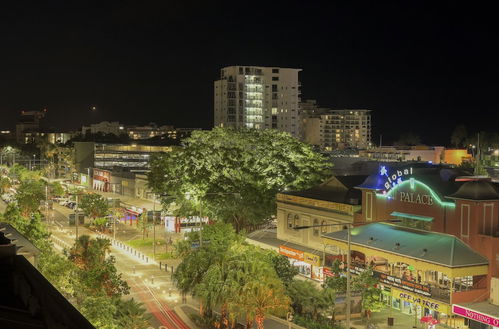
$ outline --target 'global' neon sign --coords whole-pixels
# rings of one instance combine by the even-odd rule
[[[402,183],[406,177],[413,174],[413,167],[397,170],[390,174],[389,175],[386,166],[382,166],[381,165],[379,174],[382,176],[386,177],[383,185],[384,187],[383,194],[386,194],[389,190]]]

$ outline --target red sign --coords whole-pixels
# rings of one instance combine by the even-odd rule
[[[323,273],[325,278],[329,277],[333,277],[336,275],[328,268],[324,267],[323,269]]]
[[[301,251],[282,245],[279,248],[279,253],[287,257],[295,259],[302,261],[304,260],[304,255],[303,251]]]
[[[106,170],[94,169],[93,172],[93,179],[105,182],[110,182],[111,178],[111,172]]]

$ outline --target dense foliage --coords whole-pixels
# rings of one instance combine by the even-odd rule
[[[257,247],[245,244],[242,236],[236,233],[230,225],[220,223],[204,227],[201,235],[197,232],[191,233],[187,240],[177,243],[177,251],[183,256],[183,260],[174,275],[178,288],[185,293],[190,293],[199,298],[202,308],[201,313],[211,318],[215,309],[220,309],[220,316],[217,326],[221,328],[231,327],[236,321],[241,321],[246,323],[247,328],[251,328],[254,321],[258,328],[263,328],[263,321],[268,314],[279,314],[284,315],[289,309],[290,301],[285,290],[285,286],[277,274],[270,257],[263,251]],[[203,246],[198,247],[200,237],[204,242]]]
[[[37,173],[28,171],[21,167],[15,166],[12,173],[10,169],[0,168],[3,177],[9,177],[11,181],[20,180],[16,196],[17,202],[9,204],[0,220],[9,223],[40,250],[38,269],[68,300],[72,302],[85,317],[98,329],[137,329],[147,327],[148,323],[144,308],[133,299],[126,301],[121,300],[122,295],[129,293],[129,288],[127,284],[117,272],[114,257],[105,256],[110,246],[108,240],[100,239],[93,239],[87,236],[81,236],[75,245],[66,252],[66,256],[56,252],[50,240],[50,235],[41,219],[42,217],[38,209],[40,199],[44,198],[44,185],[38,180],[33,179]],[[30,197],[37,200],[29,201]]]

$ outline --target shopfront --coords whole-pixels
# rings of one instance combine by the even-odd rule
[[[353,275],[359,274],[367,268],[371,268],[375,277],[379,278],[379,284],[382,291],[382,300],[393,309],[415,317],[415,321],[422,319],[429,318],[443,324],[448,324],[452,315],[451,308],[451,299],[464,299],[473,300],[476,296],[486,292],[486,278],[488,271],[488,260],[478,254],[461,241],[451,235],[422,231],[384,223],[373,223],[367,225],[356,227],[351,230],[351,258],[352,264],[350,270]],[[345,252],[348,248],[346,230],[323,235],[323,243],[336,245],[342,252],[345,260]]]
[[[98,169],[93,169],[93,189],[96,190],[104,192],[110,192],[111,173],[110,171]]]
[[[300,250],[289,247],[290,246],[280,245],[279,248],[279,253],[287,257],[292,265],[298,269],[299,274],[305,277],[319,281],[324,281],[323,267],[321,265],[321,257],[313,253]]]
[[[462,324],[470,329],[499,329],[499,308],[486,302],[479,303],[472,303],[468,305],[452,304],[452,313],[458,315],[467,320]]]

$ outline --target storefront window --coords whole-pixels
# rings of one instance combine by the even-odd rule
[[[294,227],[300,226],[299,225],[299,217],[300,216],[296,215],[294,217]]]
[[[321,225],[322,225],[321,229],[321,233],[323,234],[327,233],[327,226],[324,225],[326,225],[326,221],[324,220],[322,220]]]
[[[319,227],[314,227],[319,225],[319,223],[318,219],[315,218],[313,221],[313,227],[314,225],[313,231],[313,235],[317,237],[318,235],[319,237]]]
[[[396,309],[400,310],[400,299],[398,298],[392,298],[392,307]]]
[[[288,214],[287,219],[287,225],[288,229],[292,229],[293,227],[293,216],[292,214]]]

